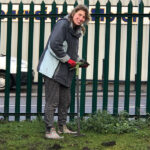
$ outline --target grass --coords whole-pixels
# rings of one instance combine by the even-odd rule
[[[34,121],[12,122],[4,122],[4,121],[0,123],[0,150],[150,150],[150,128],[148,127],[145,128],[132,133],[116,134],[109,134],[111,133],[104,134],[89,132],[84,132],[85,136],[77,137],[72,136],[74,135],[64,135],[64,139],[59,140],[55,140],[45,139],[44,136],[44,124],[42,121],[34,120]]]

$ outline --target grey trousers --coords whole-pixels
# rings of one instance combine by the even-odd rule
[[[67,114],[70,104],[70,88],[64,86],[55,81],[54,80],[47,77],[44,77],[45,81],[45,99],[46,103],[45,104],[45,108],[44,113],[45,111],[44,120],[46,125],[46,129],[47,127],[49,128],[53,127],[54,119],[54,114],[57,107],[58,109],[58,126],[61,126],[66,124]]]

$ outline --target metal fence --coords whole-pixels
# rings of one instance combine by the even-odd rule
[[[45,4],[43,1],[41,4],[41,10],[40,14],[34,14],[34,3],[31,1],[29,14],[25,14],[23,9],[23,5],[22,1],[19,5],[19,10],[17,15],[12,14],[12,8],[13,4],[10,2],[8,5],[8,12],[4,16],[1,12],[0,19],[0,29],[2,19],[7,18],[7,30],[6,63],[6,84],[4,102],[4,112],[0,111],[0,115],[6,119],[10,116],[15,116],[15,120],[19,120],[21,116],[26,116],[26,119],[30,119],[33,115],[37,116],[39,115],[43,115],[42,110],[43,86],[43,82],[42,75],[38,73],[37,108],[37,113],[31,113],[32,89],[32,73],[33,51],[34,18],[39,16],[40,20],[39,50],[39,58],[44,48],[45,17],[51,17],[51,27],[52,29],[58,17],[63,16],[67,14],[67,4],[68,3],[64,2],[63,7],[63,14],[57,14],[57,5],[54,1],[52,4],[52,10],[50,14],[45,14]],[[110,21],[112,17],[117,18],[116,27],[115,60],[115,72],[113,84],[114,85],[113,98],[113,114],[118,115],[119,91],[119,86],[120,58],[121,29],[121,18],[126,16],[127,20],[127,32],[126,55],[126,71],[125,78],[124,105],[124,109],[129,113],[130,97],[130,86],[131,58],[132,28],[132,21],[133,17],[138,17],[138,33],[137,56],[136,76],[135,97],[135,115],[140,115],[141,89],[141,78],[142,56],[143,32],[143,18],[149,17],[149,14],[143,13],[144,5],[142,1],[139,5],[139,13],[134,15],[132,1],[129,2],[128,7],[128,13],[123,15],[122,10],[122,5],[121,1],[118,1],[117,6],[117,13],[113,14],[111,12],[111,5],[110,1],[107,2],[106,7],[106,13],[101,15],[100,10],[100,3],[98,0],[95,6],[95,13],[91,14],[92,18],[94,18],[95,24],[94,50],[93,72],[92,87],[92,102],[90,107],[92,108],[92,113],[97,112],[97,104],[98,82],[98,75],[99,69],[98,65],[99,57],[99,45],[100,31],[101,25],[100,18],[103,17],[106,19],[105,28],[105,53],[103,63],[103,78],[102,82],[103,86],[102,95],[103,95],[102,106],[102,110],[108,110],[108,90],[109,82],[108,78],[109,74],[110,46],[110,32],[111,28],[110,26],[111,22]],[[22,54],[23,22],[23,18],[29,18],[28,52],[28,71],[27,75],[28,79],[27,84],[26,109],[25,113],[20,113],[21,82],[21,66]],[[11,44],[13,41],[11,34],[12,34],[12,18],[18,18],[18,22],[17,45],[17,66],[16,85],[15,108],[15,113],[9,113],[10,95],[10,68],[11,48]],[[80,102],[80,115],[82,116],[86,115],[85,111],[86,93],[86,69],[83,68],[81,72],[81,79]],[[146,83],[147,88],[146,109],[146,113],[150,113],[150,46],[149,44],[148,69],[147,75],[148,77]],[[72,82],[71,93],[71,97],[70,115],[72,119],[75,115],[75,77]],[[87,56],[88,36],[88,26],[86,26],[86,33],[83,38],[82,49],[82,58],[87,60]],[[150,42],[150,32],[149,34],[149,41],[146,41],[148,45]],[[85,0],[85,3],[88,7],[88,0]],[[76,1],[74,5],[75,6],[79,4]],[[0,5],[0,13],[1,11],[1,4]]]

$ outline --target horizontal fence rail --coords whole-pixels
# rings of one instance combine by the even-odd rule
[[[40,13],[42,14],[32,14],[34,15],[30,14],[24,14],[20,15],[18,14],[14,14],[8,15],[10,14],[0,15],[1,20],[2,19],[7,18],[38,18],[36,17],[40,18],[44,18],[43,17],[47,18],[51,18],[55,17],[53,18],[62,17],[68,14],[66,13],[67,14],[62,13],[64,14],[46,14]],[[146,17],[150,17],[150,13],[134,14],[131,13],[127,14],[123,14],[119,13],[115,14],[102,14],[96,13],[94,14],[90,14],[92,18],[93,17],[109,17],[107,18],[112,17],[143,17],[141,18]]]
[[[121,1],[118,1],[117,6],[117,10],[115,14],[110,13],[112,7],[110,1],[107,2],[106,7],[106,13],[103,14],[99,11],[101,7],[100,3],[98,0],[95,7],[95,13],[91,14],[92,19],[94,18],[93,30],[94,34],[90,32],[91,28],[89,25],[85,27],[86,32],[82,39],[82,43],[81,52],[82,58],[88,61],[88,59],[91,53],[93,54],[93,60],[91,65],[92,67],[92,81],[89,86],[93,89],[89,94],[87,91],[87,76],[89,73],[84,67],[81,71],[80,90],[80,115],[82,117],[88,114],[94,113],[99,109],[109,111],[111,114],[116,115],[121,111],[127,111],[132,116],[138,115],[145,116],[150,112],[150,38],[150,23],[145,30],[143,23],[143,19],[146,18],[150,19],[150,13],[144,13],[144,5],[142,1],[139,5],[139,9],[137,14],[133,14],[133,6],[132,1],[129,2],[128,7],[128,12],[125,14],[122,13],[122,5]],[[30,120],[32,116],[43,116],[44,112],[44,106],[45,98],[43,80],[43,76],[35,71],[38,75],[37,80],[37,87],[36,96],[33,96],[33,86],[32,81],[33,77],[33,66],[35,58],[38,61],[44,49],[47,29],[46,18],[50,18],[50,23],[48,27],[50,32],[53,28],[58,18],[68,14],[68,6],[66,2],[64,2],[61,14],[57,14],[57,5],[54,1],[52,4],[52,10],[50,14],[46,14],[45,9],[46,9],[46,5],[43,1],[40,6],[40,14],[34,14],[35,5],[32,1],[29,7],[29,14],[24,14],[24,5],[21,1],[18,8],[18,14],[12,14],[12,9],[13,5],[10,1],[8,5],[8,14],[0,14],[0,32],[1,46],[2,42],[2,32],[3,28],[2,23],[3,18],[8,20],[4,23],[7,25],[6,45],[6,70],[0,70],[0,78],[5,78],[5,91],[0,93],[0,115],[6,119],[10,119],[10,116],[15,116],[14,120],[19,121],[21,116],[25,116],[25,119]],[[143,49],[143,35],[145,31],[148,31],[148,39],[146,42],[148,48],[147,63],[147,78],[145,86],[147,90],[143,98],[141,91],[142,81],[142,62],[144,50]],[[110,72],[111,50],[111,38],[112,29],[111,18],[116,17],[115,31],[114,54],[114,77],[112,82],[113,88],[111,94],[109,91],[110,82],[109,81]],[[74,76],[71,88],[71,104],[69,114],[71,121],[76,115],[76,81]],[[22,92],[21,84],[22,76],[22,58],[25,53],[27,56],[27,73],[26,89],[25,96]],[[136,47],[137,51],[135,60],[132,59],[133,47],[133,32],[134,26],[133,22],[133,17],[138,17],[137,32],[137,43]],[[16,67],[16,79],[14,79],[11,70],[11,58],[13,41],[16,40]],[[125,60],[125,68],[124,91],[121,97],[119,90],[120,86],[120,76],[122,59]],[[135,91],[131,93],[131,74],[132,62],[136,60],[135,88]],[[15,23],[17,27],[17,31],[15,39],[12,39],[13,28],[13,24],[12,20],[15,18],[19,19]],[[23,41],[25,39],[24,34],[24,27],[28,28],[27,47]],[[12,94],[10,89],[14,81],[16,84],[15,95],[11,96]],[[122,58],[121,46],[125,42],[125,52]],[[121,21],[122,17],[126,17],[127,21],[127,25],[122,24]],[[38,56],[34,52],[35,45],[36,41],[39,44],[35,46],[38,47]],[[38,42],[34,39],[35,31],[39,33]],[[34,18],[39,18],[39,28],[37,28]],[[93,34],[93,49],[91,49],[91,43],[90,34]],[[99,82],[99,73],[102,69],[102,83]],[[28,26],[25,26],[23,18],[29,19]],[[126,41],[121,40],[124,32],[126,32]],[[103,51],[103,61],[101,67],[100,64],[102,52]],[[100,18],[105,17],[105,23],[102,24]],[[101,40],[104,40],[103,46],[103,50],[100,48],[102,45]],[[36,109],[32,110],[32,105],[36,105]],[[85,5],[89,6],[88,1],[85,1]],[[14,111],[10,110],[12,106],[14,106]],[[0,3],[0,12],[3,5]],[[24,54],[23,48],[26,47],[26,51]],[[76,0],[74,7],[78,5]],[[98,89],[100,85],[102,89]],[[143,106],[145,110],[141,110]],[[21,108],[23,104],[24,108]]]

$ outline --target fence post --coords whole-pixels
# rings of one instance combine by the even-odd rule
[[[150,115],[150,16],[149,19],[149,48],[148,61],[148,67],[147,80],[147,94],[146,107],[146,113],[149,113]]]
[[[121,17],[119,17],[121,16],[117,17],[117,21],[116,32],[116,44],[115,59],[115,73],[114,88],[114,103],[113,110],[113,114],[117,115],[118,113],[118,103],[119,97],[118,99],[119,94],[118,96],[119,90],[119,78],[120,62],[120,51],[121,35]],[[121,14],[122,6],[122,4],[120,0],[119,1],[117,4],[117,14]]]
[[[0,49],[1,47],[1,17],[0,19]],[[2,11],[1,7],[2,7],[1,3],[0,2],[0,14],[2,14],[1,10]]]
[[[56,9],[57,10],[56,8],[56,4],[55,0],[52,4],[52,10],[51,14],[56,14],[57,13]],[[53,17],[52,15],[51,20],[51,32],[56,22],[56,17]]]
[[[104,61],[105,59],[104,68],[104,82],[103,86],[104,84],[103,91],[103,110],[107,110],[108,98],[108,82],[109,66],[109,55],[110,39],[110,17],[107,17],[106,20],[105,40],[105,54]],[[109,14],[110,14],[111,6],[111,4],[109,0],[106,5],[106,13]]]
[[[31,89],[32,85],[32,65],[33,49],[33,39],[34,23],[34,17],[31,17],[30,15],[29,22],[29,33],[28,48],[28,67],[27,82],[27,94],[26,109],[26,119],[28,120],[32,117],[30,116],[31,110],[31,97],[32,87]],[[33,15],[34,15],[34,4],[35,3],[31,2],[30,7],[30,13],[28,14]]]
[[[132,31],[132,17],[128,17],[127,32],[127,42],[126,57],[126,69],[125,84],[125,100],[124,111],[125,109],[128,113],[129,111],[129,102],[130,86],[130,76],[131,60],[131,47]],[[132,1],[130,1],[128,5],[128,13],[131,14],[132,14],[132,10],[133,4],[132,6]]]
[[[95,37],[94,42],[95,40],[94,47],[94,59],[93,74],[93,89],[92,104],[92,113],[95,113],[97,109],[97,96],[98,80],[98,66],[99,50],[99,34],[100,26],[99,24],[100,18],[101,17],[97,16],[95,18]],[[96,4],[96,9],[95,13],[99,13],[100,7],[100,3],[98,0]]]
[[[16,83],[16,96],[15,111],[15,120],[18,121],[19,121],[20,117],[19,115],[20,111],[20,100],[21,84],[21,68],[22,52],[22,42],[23,26],[23,17],[22,17],[18,19],[18,36],[17,51],[17,68]],[[21,15],[23,14],[23,4],[21,1],[19,5],[19,10],[18,14]]]
[[[42,112],[42,93],[43,81],[42,74],[38,73],[38,91],[37,106],[37,112],[39,116],[40,116],[40,115]],[[40,32],[39,47],[39,60],[44,49],[44,41],[45,25],[45,17],[41,17],[40,20]],[[41,14],[45,14],[45,5],[44,0],[41,4]]]
[[[84,68],[82,68],[81,75],[81,89],[80,104],[80,114],[82,118],[85,112],[85,101],[86,87],[86,69]],[[83,42],[82,53],[82,58],[85,60],[87,60],[87,49],[88,35],[88,28],[86,25],[85,29],[85,33],[86,32],[83,38]],[[89,4],[89,1],[87,0],[83,1],[85,2],[85,6],[86,4],[88,8]]]
[[[138,41],[137,56],[137,73],[136,88],[136,101],[135,114],[138,115],[140,114],[140,108],[141,92],[141,77],[142,61],[142,52],[143,36],[143,17],[139,17],[138,25],[139,23],[138,30]],[[143,1],[141,1],[141,3],[139,5],[139,14],[143,14],[143,9],[144,11],[143,7],[144,9]]]
[[[8,120],[9,112],[9,102],[10,88],[11,84],[10,81],[11,83],[10,76],[11,78],[10,73],[10,67],[11,51],[11,39],[12,35],[11,37],[12,33],[12,18],[8,18],[7,27],[7,38],[6,53],[6,79],[5,84],[6,82],[5,86],[6,84],[5,93],[5,97],[4,112],[4,117],[7,121]],[[12,13],[12,4],[13,3],[9,2],[8,7],[8,15],[11,15]]]
[[[73,115],[75,112],[75,91],[76,87],[75,89],[76,85],[76,80],[74,75],[72,82],[71,89],[71,98],[70,111],[70,119],[71,121],[74,120],[74,115]]]
[[[74,115],[73,115],[75,112],[75,95],[76,87],[75,89],[76,85],[76,77],[74,76],[72,81],[71,90],[71,98],[70,111],[70,115],[71,113],[70,118],[71,122],[74,118]],[[78,4],[77,0],[74,5],[75,8]]]

